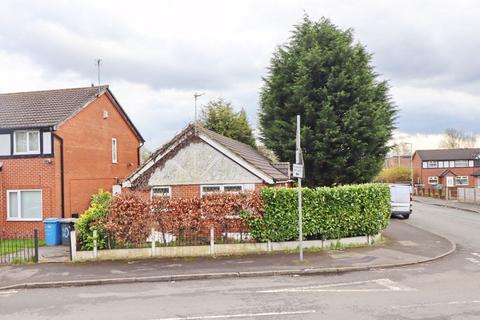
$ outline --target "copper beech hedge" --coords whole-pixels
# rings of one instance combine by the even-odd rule
[[[263,212],[263,207],[258,193],[248,192],[236,194],[232,193],[213,194],[195,198],[175,198],[157,197],[153,199],[147,199],[140,194],[132,192],[126,192],[114,197],[110,204],[109,212],[106,218],[105,228],[113,237],[117,243],[128,244],[143,244],[150,234],[152,229],[165,233],[177,234],[182,233],[207,233],[211,226],[220,231],[226,224],[231,229],[245,232],[248,228],[245,220],[240,216],[244,213],[256,216]]]

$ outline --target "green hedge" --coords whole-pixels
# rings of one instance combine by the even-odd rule
[[[303,188],[303,232],[305,239],[334,239],[364,235],[374,235],[388,226],[390,215],[390,193],[388,185],[382,184],[364,184],[360,185],[351,185],[336,187],[324,187],[313,189]],[[273,188],[263,188],[260,194],[265,206],[264,216],[245,215],[252,237],[260,241],[286,241],[298,239],[298,232],[297,189]]]

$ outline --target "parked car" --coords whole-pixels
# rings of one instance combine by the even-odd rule
[[[400,184],[390,184],[391,200],[391,216],[400,216],[404,218],[404,219],[408,219],[412,211],[412,189],[410,185]]]

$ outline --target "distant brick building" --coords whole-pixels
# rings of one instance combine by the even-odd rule
[[[466,149],[448,149],[426,150],[417,150],[413,156],[414,178],[415,184],[426,189],[443,189],[448,186],[449,188],[466,187],[480,187],[480,149],[476,148],[468,148]]]
[[[139,166],[139,149],[143,142],[142,137],[107,86],[0,94],[0,233],[12,233],[31,232],[36,226],[43,237],[42,221],[49,217],[70,217],[74,214],[82,214],[88,206],[91,197],[99,188],[109,191],[124,178]]]
[[[192,123],[159,149],[140,167],[123,181],[122,186],[132,190],[144,192],[150,196],[189,197],[198,197],[211,192],[236,192],[252,190],[257,190],[264,186],[289,187],[291,183],[289,168],[289,163],[273,163],[253,147],[232,139],[223,136],[199,126],[195,129]]]

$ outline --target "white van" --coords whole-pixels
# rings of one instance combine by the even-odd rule
[[[410,185],[400,184],[390,184],[391,200],[391,216],[401,216],[407,220],[412,212],[412,189]]]

